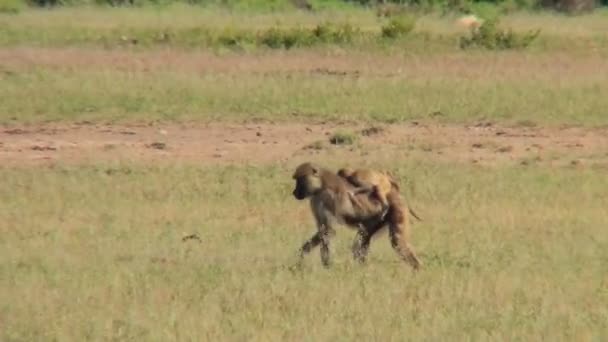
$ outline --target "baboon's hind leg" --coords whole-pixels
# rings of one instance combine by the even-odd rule
[[[388,215],[389,225],[389,234],[391,245],[393,248],[403,260],[407,262],[417,271],[422,265],[422,263],[416,254],[413,247],[409,241],[409,230],[407,218],[407,214],[403,209],[398,193],[392,192],[389,194],[389,198],[391,205]]]
[[[417,271],[422,265],[422,263],[417,256],[407,236],[408,235],[403,232],[403,228],[399,225],[393,225],[389,226],[389,233],[391,245],[402,259],[407,262]]]

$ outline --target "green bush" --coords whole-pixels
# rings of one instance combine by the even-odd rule
[[[247,31],[241,30],[237,30],[230,28],[224,28],[218,35],[212,38],[214,45],[226,46],[229,47],[242,46],[247,43],[251,43],[254,42],[254,38],[252,34]],[[201,35],[202,38],[204,35]]]
[[[392,39],[404,36],[411,32],[414,29],[416,20],[414,17],[408,16],[399,16],[397,17],[392,17],[387,24],[382,27],[381,33],[383,37]]]
[[[0,13],[10,14],[14,14],[18,13],[25,7],[25,3],[21,0],[0,0]]]
[[[330,23],[323,23],[318,25],[313,29],[312,33],[317,41],[324,43],[349,43],[353,41],[355,37],[361,33],[358,28],[353,27],[350,23],[344,23],[339,25],[335,25]]]
[[[492,19],[484,22],[480,27],[471,29],[471,33],[469,37],[461,37],[460,42],[460,48],[465,49],[476,47],[492,50],[519,49],[528,47],[538,36],[540,34],[540,30],[525,32],[527,33],[514,33],[511,29],[507,30],[500,29],[498,26],[499,20],[497,19]]]
[[[331,144],[338,145],[351,145],[358,141],[358,136],[354,133],[347,131],[341,131],[341,130],[336,132],[331,136],[329,140]]]
[[[318,24],[314,29],[298,28],[293,28],[283,29],[274,27],[258,33],[257,40],[258,45],[265,46],[272,48],[283,48],[288,49],[295,47],[310,46],[316,44],[328,43],[335,44],[349,43],[353,41],[356,36],[360,35],[360,31],[349,24],[342,24],[336,25],[329,23]]]
[[[283,48],[287,49],[298,46],[310,46],[313,42],[311,31],[299,28],[283,29],[274,28],[274,27],[260,33],[258,37],[258,41],[259,45],[264,45],[271,48]]]

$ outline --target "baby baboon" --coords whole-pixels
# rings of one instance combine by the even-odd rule
[[[351,197],[359,193],[371,192],[372,196],[377,198],[382,204],[384,209],[387,210],[389,206],[387,198],[388,194],[393,190],[399,192],[400,190],[400,186],[392,175],[386,171],[367,169],[358,169],[354,170],[347,167],[339,170],[338,175],[346,179],[350,183],[354,185],[357,189],[353,191]],[[412,208],[408,206],[408,210],[411,215],[420,221],[421,221],[418,215],[414,212]]]
[[[298,200],[309,198],[312,212],[315,219],[318,231],[307,241],[303,244],[300,250],[300,262],[315,246],[320,245],[321,260],[324,266],[329,266],[330,262],[329,243],[330,238],[336,233],[331,224],[335,221],[358,230],[357,240],[353,248],[353,255],[357,260],[364,262],[372,236],[388,224],[390,234],[391,244],[401,257],[412,265],[414,269],[418,269],[421,264],[409,243],[407,213],[403,208],[398,191],[391,190],[387,195],[388,211],[386,211],[380,201],[372,199],[369,192],[359,191],[345,179],[332,172],[310,163],[303,163],[296,168],[293,177],[296,183],[293,195]]]
[[[367,169],[359,169],[355,170],[348,168],[343,168],[338,171],[338,175],[342,177],[357,188],[359,188],[350,194],[355,195],[359,193],[371,192],[372,196],[376,196],[386,210],[388,207],[387,195],[394,186],[399,191],[399,186],[389,174],[379,171]]]

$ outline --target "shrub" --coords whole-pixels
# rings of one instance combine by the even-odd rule
[[[341,131],[337,131],[331,136],[329,140],[331,144],[338,145],[351,145],[357,141],[358,140],[358,136],[353,133],[349,132]]]
[[[392,39],[407,35],[409,33],[412,31],[415,25],[415,18],[408,16],[399,16],[397,17],[392,17],[387,25],[383,26],[381,33],[383,37]]]
[[[299,46],[308,46],[319,43],[350,43],[360,32],[349,24],[344,24],[336,25],[328,23],[318,24],[314,29],[300,28],[294,28],[284,29],[274,27],[258,33],[257,40],[258,45],[263,45],[272,48],[283,48],[287,49]]]
[[[307,46],[312,44],[312,35],[310,31],[298,28],[286,29],[279,29],[274,27],[260,33],[259,32],[258,38],[259,44],[267,46],[271,48],[283,48],[288,49],[297,46]]]
[[[234,28],[227,27],[218,34],[215,38],[216,43],[221,46],[227,46],[232,47],[237,46],[241,46],[245,43],[248,43],[254,40],[251,35],[247,31],[232,29]]]
[[[525,33],[514,33],[511,29],[507,30],[500,29],[498,26],[499,20],[497,19],[492,19],[484,22],[477,28],[472,28],[470,37],[461,37],[460,42],[460,47],[463,49],[474,47],[479,47],[491,50],[519,49],[528,47],[538,36],[541,30],[529,31]]]
[[[347,43],[352,42],[356,35],[360,34],[359,29],[355,28],[349,23],[344,23],[339,25],[335,25],[330,23],[323,23],[318,25],[313,29],[312,33],[317,41],[324,43]]]
[[[11,14],[15,14],[20,12],[25,6],[24,2],[20,0],[0,0],[0,13]]]
[[[540,0],[540,5],[545,8],[551,8],[563,12],[574,14],[593,11],[598,5],[598,0]]]

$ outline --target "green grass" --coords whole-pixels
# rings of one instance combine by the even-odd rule
[[[290,168],[278,165],[260,168],[246,167],[141,166],[125,164],[33,169],[0,169],[0,259],[0,311],[3,341],[130,339],[152,341],[195,340],[486,340],[559,340],[595,341],[608,339],[608,251],[606,199],[608,184],[604,170],[587,170],[511,167],[493,170],[467,166],[409,161],[390,166],[401,180],[407,177],[414,184],[406,190],[412,204],[425,221],[413,225],[413,241],[426,266],[415,277],[390,249],[386,234],[374,240],[367,267],[359,267],[351,261],[349,249],[354,234],[341,228],[332,246],[335,265],[330,271],[321,268],[318,252],[311,254],[302,273],[289,273],[299,246],[315,230],[305,204],[291,198]],[[182,242],[181,237],[195,233],[203,240]]]
[[[585,16],[567,17],[559,15],[518,13],[502,17],[501,23],[519,33],[541,28],[541,38],[526,51],[504,52],[478,51],[460,51],[458,38],[466,32],[454,26],[453,16],[424,15],[417,18],[414,32],[401,39],[367,39],[368,35],[380,36],[385,21],[377,19],[371,10],[351,8],[310,13],[291,11],[267,12],[230,11],[186,6],[171,6],[167,8],[64,8],[53,10],[27,10],[14,15],[0,15],[0,52],[5,62],[0,68],[0,123],[88,120],[219,120],[240,121],[256,118],[287,122],[291,120],[357,120],[391,122],[426,119],[433,113],[442,113],[433,117],[444,122],[469,122],[482,119],[513,123],[525,121],[545,125],[574,124],[596,126],[607,125],[606,109],[608,102],[602,91],[608,86],[608,78],[597,70],[606,69],[606,11],[601,11]],[[308,30],[332,20],[338,23],[352,22],[354,41],[341,35],[310,45],[306,36],[291,30],[299,26]],[[259,44],[269,47],[299,46],[295,51],[272,51],[248,46]],[[202,53],[217,54],[209,65],[196,61]],[[259,68],[266,57],[276,61]],[[20,49],[32,49],[24,57]],[[222,56],[234,62],[222,63]]]
[[[326,9],[311,13],[293,10],[283,10],[274,12],[243,10],[232,11],[194,6],[173,5],[166,7],[123,8],[110,8],[82,7],[47,10],[39,9],[28,9],[16,14],[0,15],[0,46],[36,45],[41,46],[76,46],[121,47],[124,43],[122,37],[137,38],[139,48],[162,47],[168,46],[191,49],[210,49],[225,46],[217,37],[229,32],[254,32],[271,28],[286,29],[297,27],[311,28],[324,22],[349,23],[364,34],[372,34],[380,38],[384,27],[390,29],[389,20],[377,18],[374,11],[362,8],[348,7],[337,9]],[[606,42],[605,32],[608,28],[605,9],[592,14],[568,17],[563,15],[516,13],[501,18],[501,25],[505,28],[510,28],[519,33],[540,29],[542,33],[530,48],[553,51],[569,51],[573,49],[603,48]],[[466,33],[465,29],[455,26],[455,15],[418,14],[413,32],[400,42],[382,43],[382,39],[369,39],[364,35],[353,42],[354,48],[365,49],[391,49],[428,52],[428,51],[459,50],[458,38]]]
[[[85,70],[65,71],[49,69],[10,72],[0,76],[3,87],[0,91],[0,122],[38,122],[50,120],[195,120],[205,121],[214,120],[243,121],[254,117],[278,121],[303,120],[367,120],[390,122],[429,118],[433,112],[442,112],[436,118],[445,122],[468,122],[483,119],[507,122],[530,121],[549,125],[560,124],[605,125],[608,119],[604,109],[608,107],[608,98],[602,95],[608,86],[608,78],[602,74],[574,76],[566,84],[557,67],[549,74],[531,76],[526,69],[514,75],[500,74],[496,66],[475,77],[445,74],[439,69],[425,75],[407,71],[389,77],[376,75],[342,76],[280,71],[272,72],[208,73],[161,71],[97,71]]]
[[[333,244],[334,268],[322,269],[317,251],[310,255],[302,272],[289,272],[298,248],[315,230],[307,205],[291,198],[291,165],[275,164],[262,167],[123,164],[40,167],[0,168],[0,341],[75,340],[207,341],[453,340],[598,341],[608,339],[608,214],[608,179],[602,166],[552,167],[539,163],[493,168],[410,159],[380,165],[370,164],[395,171],[413,207],[425,220],[413,225],[413,243],[426,266],[415,276],[390,249],[386,234],[374,240],[368,266],[354,265],[349,254],[354,232],[340,228]],[[164,8],[67,8],[0,14],[0,124],[45,122],[162,120],[241,121],[258,118],[284,122],[317,120],[391,122],[426,119],[455,124],[481,120],[540,127],[555,125],[605,126],[608,82],[606,58],[606,10],[583,16],[515,13],[500,20],[520,33],[541,28],[540,39],[524,52],[460,51],[457,40],[465,31],[455,28],[452,16],[429,15],[418,17],[412,33],[399,40],[316,45],[286,51],[242,47],[235,53],[214,42],[219,33],[312,27],[325,21],[348,22],[365,33],[380,34],[384,22],[375,18],[374,12],[352,7],[309,13],[302,12],[226,11],[184,6]],[[318,150],[329,143],[329,136],[310,145]],[[341,165],[339,153],[330,155],[334,169]],[[196,233],[202,242],[181,238]],[[168,42],[157,38],[169,31]],[[136,47],[127,41],[138,38]]]

